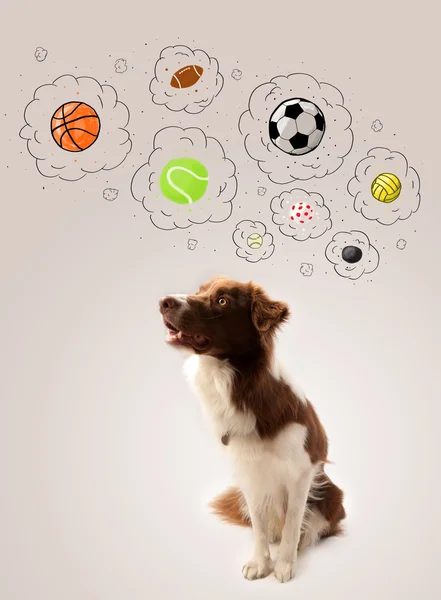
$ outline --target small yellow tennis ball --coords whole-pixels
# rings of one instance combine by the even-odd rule
[[[256,233],[254,233],[247,237],[247,244],[250,248],[255,249],[257,249],[261,247],[263,243],[263,239],[260,234]]]
[[[386,203],[390,203],[397,199],[401,191],[401,183],[396,175],[389,173],[383,173],[376,177],[372,184],[371,189],[372,196],[378,201]]]

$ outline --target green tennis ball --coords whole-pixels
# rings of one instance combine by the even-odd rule
[[[261,247],[263,242],[263,239],[260,234],[256,233],[254,233],[247,237],[247,244],[250,248],[255,249],[257,249]]]
[[[165,166],[160,176],[159,183],[162,194],[168,199],[178,204],[191,204],[201,199],[207,190],[209,178],[207,170],[204,165],[195,159],[186,157],[171,160]]]

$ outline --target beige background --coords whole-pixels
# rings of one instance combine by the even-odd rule
[[[0,234],[1,291],[0,466],[0,596],[6,600],[102,600],[177,598],[204,599],[290,597],[371,600],[433,596],[439,588],[440,487],[438,458],[440,447],[440,316],[439,81],[438,77],[439,35],[435,4],[426,0],[407,6],[398,2],[271,2],[259,9],[255,2],[190,3],[76,2],[70,5],[46,1],[10,4],[3,8],[1,129],[2,179]],[[348,535],[325,543],[302,557],[297,580],[281,587],[273,578],[250,584],[239,571],[251,552],[251,533],[219,524],[206,513],[205,501],[230,482],[228,469],[180,375],[181,357],[165,347],[156,301],[166,292],[191,292],[202,280],[217,273],[260,282],[276,297],[290,302],[294,316],[280,341],[281,349],[317,408],[331,440],[331,476],[347,491]],[[339,87],[353,116],[354,147],[340,171],[308,186],[332,200],[334,228],[320,239],[301,244],[282,236],[271,222],[269,200],[283,188],[269,182],[245,152],[236,123],[254,87],[276,75],[303,71]],[[113,85],[130,110],[133,150],[120,168],[72,183],[42,178],[18,133],[23,124],[23,110],[37,87],[63,74],[90,75]],[[130,196],[130,178],[150,154],[153,135],[166,124],[197,125],[220,140],[238,170],[239,189],[232,216],[226,223],[163,233],[151,225],[146,210]],[[354,212],[345,186],[359,160],[376,144],[403,152],[420,174],[422,202],[418,213],[390,227],[377,226]],[[162,47],[179,43],[202,48],[217,58],[226,84],[214,103],[199,115],[176,114],[153,104],[148,87]],[[324,248],[336,231],[349,227],[365,230],[382,255],[379,270],[354,284],[337,276],[324,258]],[[263,220],[275,238],[276,250],[272,258],[254,265],[237,258],[231,236],[237,222],[246,218]],[[313,277],[302,277],[298,268],[303,261],[315,263]],[[113,62],[120,57],[128,59],[128,72],[116,75]],[[121,190],[112,204],[101,197],[105,186]],[[50,51],[45,62],[37,63],[33,50],[41,45]],[[382,133],[373,133],[370,125],[377,117],[385,124]],[[200,241],[193,253],[186,249],[189,236]],[[234,67],[244,72],[240,82],[230,78]],[[264,198],[255,195],[259,184],[269,188]],[[395,249],[399,237],[408,241],[405,251]]]

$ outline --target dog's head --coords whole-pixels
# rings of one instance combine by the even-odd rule
[[[277,329],[289,316],[288,306],[284,303],[270,299],[263,289],[251,283],[239,283],[220,276],[207,282],[194,295],[170,295],[160,300],[160,311],[168,331],[167,341],[172,345],[188,349],[198,354],[206,354],[222,358],[237,358],[258,354],[263,347],[268,346]]]

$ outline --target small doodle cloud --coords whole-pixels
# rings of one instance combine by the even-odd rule
[[[231,77],[236,80],[240,80],[242,77],[242,71],[239,69],[234,69],[231,74]]]
[[[119,59],[117,59],[114,66],[115,70],[115,72],[121,74],[127,71],[127,62],[125,59],[121,58]]]
[[[163,50],[155,66],[155,75],[150,84],[150,91],[153,97],[153,102],[158,105],[163,105],[173,111],[183,111],[193,114],[200,113],[213,102],[214,98],[221,92],[224,82],[223,76],[220,74],[218,62],[215,58],[209,56],[205,51],[198,49],[193,51],[188,46],[169,46]],[[196,69],[192,69],[192,74],[196,73],[194,84],[188,85],[182,80],[176,81],[182,68],[195,65]],[[174,79],[178,87],[174,87],[170,84]]]
[[[374,120],[371,126],[371,127],[374,132],[378,132],[382,131],[383,127],[383,123],[378,119]]]
[[[252,93],[249,99],[248,108],[239,118],[239,129],[243,136],[245,148],[249,156],[257,162],[261,171],[267,174],[272,182],[282,184],[289,183],[297,179],[306,180],[316,177],[321,178],[339,169],[343,163],[343,159],[351,150],[353,143],[353,134],[351,128],[351,115],[344,105],[343,94],[335,87],[326,83],[320,83],[308,74],[297,73],[286,76],[278,76],[266,83],[259,85]],[[268,124],[271,115],[279,104],[291,98],[304,98],[316,104],[324,115],[326,127],[324,136],[319,145],[315,150],[299,157],[294,157],[277,148],[270,140]]]
[[[236,228],[233,234],[233,242],[237,247],[236,254],[241,258],[245,258],[248,262],[255,263],[270,258],[275,249],[273,241],[273,236],[267,232],[266,227],[263,223],[258,221],[244,220],[237,224]]]
[[[375,247],[371,245],[370,241],[367,235],[360,231],[352,230],[348,232],[340,232],[335,234],[326,248],[325,253],[327,260],[333,264],[335,272],[342,277],[357,281],[364,273],[369,274],[376,270],[379,264],[379,254]]]
[[[405,249],[407,245],[407,241],[403,239],[399,239],[396,244],[397,249],[402,250],[404,250]]]
[[[406,220],[420,208],[420,181],[418,173],[413,168],[409,166],[406,157],[401,153],[384,148],[378,147],[370,150],[367,156],[357,164],[354,177],[348,182],[348,191],[354,199],[354,209],[368,220],[373,220],[384,225],[391,225],[400,220]],[[396,190],[395,198],[389,201],[381,201],[374,196],[373,186],[377,180],[382,184],[377,178],[385,173],[390,182],[390,174],[393,178],[392,184]]]
[[[283,235],[291,237],[298,241],[304,241],[310,238],[313,239],[319,237],[332,227],[332,223],[329,210],[324,202],[324,198],[318,193],[309,193],[302,189],[294,189],[290,191],[285,191],[272,199],[270,207],[273,214],[272,219],[275,224],[279,226],[279,230]]]
[[[153,150],[146,163],[137,170],[132,179],[131,190],[133,197],[143,204],[146,211],[150,213],[150,220],[158,229],[169,230],[188,227],[208,222],[216,223],[226,221],[232,213],[232,203],[237,191],[236,167],[232,161],[226,157],[223,147],[217,139],[207,136],[200,128],[183,128],[171,126],[158,131],[153,141]],[[204,179],[199,175],[186,168],[176,167],[167,168],[169,163],[182,157],[187,157],[205,169],[207,182],[204,192],[196,202],[186,202],[177,203],[165,196],[163,183],[166,179],[174,189],[180,191],[183,196],[188,197],[185,191],[179,189],[173,181],[172,169],[180,168],[188,173],[190,179]]]
[[[313,272],[313,265],[310,263],[302,263],[300,267],[300,273],[304,276],[308,277],[312,276]]]
[[[59,177],[64,180],[72,181],[79,180],[89,173],[96,173],[102,170],[110,170],[117,167],[124,161],[132,146],[129,132],[125,129],[129,121],[129,112],[127,106],[118,100],[116,91],[111,85],[102,85],[92,77],[75,77],[71,75],[65,75],[58,78],[51,84],[42,85],[35,91],[33,100],[26,106],[24,113],[25,126],[20,130],[20,137],[26,140],[29,153],[35,158],[38,171],[45,177]],[[95,142],[84,151],[69,152],[56,143],[51,132],[51,121],[53,116],[63,106],[68,103],[72,105],[83,103],[93,108],[98,116],[100,123],[100,131]]]
[[[103,196],[105,200],[109,201],[113,201],[117,199],[119,192],[119,190],[115,188],[107,188],[103,190]]]
[[[189,239],[188,241],[187,248],[190,250],[195,250],[196,247],[198,243],[198,241],[194,239]]]
[[[260,197],[261,196],[265,195],[267,188],[263,186],[261,186],[257,188],[257,193]]]
[[[38,62],[42,62],[46,59],[48,52],[47,50],[42,47],[37,47],[34,54],[35,57]]]

